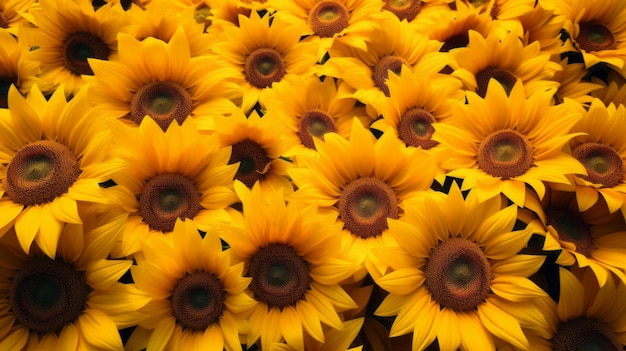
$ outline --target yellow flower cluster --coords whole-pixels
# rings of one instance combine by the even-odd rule
[[[561,350],[624,350],[626,341],[626,0],[0,0],[0,350],[224,351]]]

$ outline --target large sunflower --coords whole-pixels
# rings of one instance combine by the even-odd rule
[[[114,252],[115,257],[126,256],[141,250],[142,241],[154,236],[161,236],[165,233],[171,233],[178,218],[187,219],[205,232],[215,222],[229,220],[226,208],[237,200],[232,187],[232,180],[238,168],[234,165],[228,165],[230,147],[220,147],[215,139],[202,137],[191,119],[185,122],[180,126],[174,122],[164,133],[153,119],[146,118],[136,129],[119,123],[113,130],[116,136],[116,144],[113,152],[127,163],[125,168],[112,177],[118,186],[109,189],[116,192],[117,199],[124,209],[130,213],[119,247]]]
[[[141,41],[129,35],[119,34],[119,59],[110,61],[96,60],[89,61],[95,75],[88,88],[90,100],[94,103],[95,118],[105,119],[118,118],[132,125],[137,125],[147,116],[151,116],[165,131],[173,120],[180,124],[190,115],[202,131],[211,125],[214,116],[226,113],[234,107],[233,99],[240,99],[240,88],[230,79],[238,72],[219,63],[214,55],[206,55],[191,57],[186,35],[182,28],[178,28],[167,43],[161,40],[150,37]]]
[[[135,325],[142,316],[136,311],[149,302],[151,298],[129,285],[117,282],[129,270],[132,260],[107,260],[110,247],[118,237],[126,216],[104,212],[94,216],[87,216],[84,224],[69,224],[63,228],[55,260],[49,257],[34,246],[29,255],[23,252],[14,233],[8,234],[0,239],[0,317],[3,326],[0,330],[0,350],[123,350],[123,345],[119,330]]]
[[[394,270],[375,281],[389,293],[375,313],[382,316],[396,316],[389,334],[393,337],[413,332],[413,350],[423,350],[436,339],[441,350],[494,350],[498,340],[525,350],[530,346],[522,328],[548,328],[545,317],[548,295],[528,278],[539,270],[546,256],[517,254],[527,244],[532,234],[532,229],[514,230],[518,206],[512,205],[503,209],[500,197],[481,202],[471,190],[465,202],[459,189],[454,185],[445,200],[438,202],[428,198],[421,202],[405,208],[405,220],[389,220],[390,232],[400,247],[381,248],[376,251]]]
[[[276,84],[282,84],[291,80],[297,76],[308,76],[314,73],[317,60],[315,54],[316,46],[310,42],[301,42],[300,38],[304,33],[302,25],[294,25],[278,17],[273,17],[270,26],[270,15],[259,16],[256,12],[252,12],[249,18],[239,14],[239,26],[226,26],[212,47],[213,51],[228,62],[229,67],[237,72],[232,75],[243,89],[243,101],[241,107],[246,113],[258,102],[263,106],[264,91],[271,88]]]
[[[519,81],[512,87],[509,97],[503,86],[493,79],[484,99],[472,92],[467,93],[468,105],[453,102],[454,118],[445,123],[435,123],[434,128],[438,131],[432,137],[447,148],[441,152],[442,167],[449,171],[448,175],[464,179],[462,186],[464,190],[470,189],[478,193],[480,198],[484,200],[502,193],[519,206],[523,206],[526,185],[531,186],[542,199],[545,189],[544,180],[568,185],[570,181],[567,175],[578,174],[587,174],[583,166],[570,155],[562,151],[563,147],[576,134],[570,134],[571,127],[583,116],[578,107],[572,100],[566,99],[562,105],[551,105],[554,93],[554,89],[525,98],[524,85]]]
[[[289,173],[298,189],[293,195],[293,200],[308,203],[315,203],[324,211],[334,213],[343,230],[339,238],[349,260],[359,268],[356,276],[361,279],[366,273],[377,274],[384,272],[386,264],[380,261],[373,252],[373,248],[392,244],[393,240],[389,235],[385,235],[388,231],[387,219],[392,218],[400,218],[404,216],[404,204],[405,200],[428,191],[435,177],[435,164],[432,156],[419,149],[409,149],[390,131],[386,132],[376,141],[371,132],[355,120],[353,124],[349,140],[332,133],[326,134],[325,141],[316,143],[319,156],[315,158],[302,158],[297,168],[291,169]]]
[[[14,222],[20,244],[26,253],[34,240],[47,255],[54,258],[60,234],[65,223],[81,223],[77,204],[83,202],[100,204],[112,202],[98,184],[107,181],[121,166],[121,162],[109,154],[111,138],[111,132],[103,127],[103,123],[89,118],[85,112],[89,110],[86,91],[82,90],[69,104],[66,100],[61,87],[47,100],[35,86],[26,99],[22,97],[15,87],[9,90],[9,110],[2,114],[0,120],[0,135],[4,135],[0,142],[0,194],[0,228]]]
[[[247,315],[243,314],[255,306],[256,302],[244,292],[250,283],[250,278],[243,277],[244,263],[231,260],[231,250],[223,251],[219,235],[212,228],[202,238],[195,225],[187,221],[177,220],[172,237],[158,236],[147,242],[140,259],[131,269],[134,285],[137,289],[152,298],[151,302],[140,310],[144,318],[140,321],[138,330],[132,338],[132,343],[143,344],[148,350],[227,351],[240,350],[239,330]]]
[[[248,319],[249,328],[246,338],[249,347],[260,339],[261,350],[270,350],[271,343],[283,341],[296,350],[303,351],[305,334],[320,342],[326,342],[321,322],[334,329],[344,329],[339,312],[358,307],[339,284],[353,273],[355,268],[354,262],[340,260],[338,233],[342,230],[335,220],[336,214],[318,211],[315,205],[303,206],[297,203],[285,204],[282,191],[262,192],[257,185],[250,190],[241,183],[236,181],[235,188],[243,204],[243,220],[225,227],[223,237],[236,257],[245,261],[245,274],[252,278],[247,293],[257,301]]]

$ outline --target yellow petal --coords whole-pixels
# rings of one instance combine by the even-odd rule
[[[96,348],[114,350],[122,350],[123,346],[121,338],[116,326],[112,320],[104,313],[97,310],[88,309],[78,318],[78,326],[82,336],[88,344]]]
[[[147,349],[153,351],[163,351],[168,344],[173,333],[175,328],[175,321],[174,317],[170,317],[161,321],[152,332],[148,341]]]
[[[302,325],[301,319],[299,314],[293,306],[288,306],[283,309],[280,318],[280,329],[283,336],[286,342],[291,346],[297,350],[304,350],[304,343]],[[306,318],[306,316],[302,316],[302,318]]]
[[[15,225],[15,229],[20,245],[24,251],[29,254],[31,245],[40,228],[42,211],[40,206],[35,205],[25,208],[24,211],[17,217]]]
[[[516,347],[528,351],[529,345],[528,341],[521,328],[518,321],[507,313],[489,302],[489,297],[486,303],[483,303],[478,306],[478,315],[483,324],[491,333]]]

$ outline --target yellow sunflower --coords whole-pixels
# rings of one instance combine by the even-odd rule
[[[48,83],[37,77],[39,71],[39,67],[37,63],[26,59],[28,49],[25,38],[26,34],[17,39],[7,31],[0,31],[0,108],[8,108],[8,92],[11,85],[16,86],[21,92],[25,94],[29,92],[31,87],[36,84],[41,89],[45,90]]]
[[[465,201],[458,187],[452,186],[446,199],[440,203],[428,198],[415,206],[407,206],[404,220],[389,220],[390,232],[397,242],[399,247],[378,248],[377,254],[385,259],[394,270],[375,280],[377,284],[390,293],[374,313],[381,316],[396,316],[390,331],[392,337],[413,332],[412,350],[423,350],[436,339],[441,350],[494,350],[496,341],[500,340],[524,350],[529,349],[529,344],[522,328],[547,328],[548,324],[544,317],[548,295],[528,278],[540,269],[546,256],[518,254],[527,244],[534,230],[529,229],[514,230],[518,206],[513,205],[503,208],[499,196],[483,202],[471,191]]]
[[[519,16],[519,20],[522,26],[523,32],[519,35],[524,38],[525,46],[537,40],[540,44],[540,51],[545,53],[556,54],[561,53],[561,48],[563,43],[561,39],[561,29],[563,28],[565,19],[564,16],[556,14],[554,9],[544,6],[544,1],[538,2],[531,11]]]
[[[552,79],[560,84],[555,94],[554,99],[557,104],[563,102],[563,99],[568,98],[574,100],[580,104],[589,104],[594,98],[589,94],[603,87],[604,86],[596,82],[590,82],[585,80],[585,78],[588,73],[583,63],[569,63],[569,59],[565,58],[559,62],[563,70],[557,71]]]
[[[21,14],[28,10],[31,6],[37,2],[36,0],[3,0],[0,4],[0,27],[5,31],[19,38],[18,34],[20,25],[29,25],[28,20]]]
[[[69,224],[63,228],[55,260],[50,258],[35,246],[28,255],[24,253],[14,233],[5,235],[0,241],[0,316],[3,326],[0,330],[0,350],[123,350],[123,345],[119,330],[136,325],[142,316],[136,311],[149,302],[151,298],[130,285],[117,282],[132,266],[132,260],[107,260],[109,249],[118,236],[126,215],[112,215],[105,213],[98,216],[88,216],[84,224]]]
[[[286,205],[281,191],[263,192],[256,185],[250,191],[242,182],[235,182],[235,188],[243,204],[243,220],[234,222],[224,228],[223,237],[237,258],[245,261],[245,274],[252,279],[246,292],[257,301],[248,319],[249,329],[245,336],[247,346],[251,346],[260,339],[261,350],[269,350],[272,343],[284,341],[290,346],[299,351],[305,350],[305,334],[321,343],[326,341],[322,323],[334,329],[344,329],[339,312],[358,307],[339,284],[354,272],[354,263],[340,259],[338,235],[342,228],[335,222],[336,214],[320,212],[314,204],[306,206],[291,202]]]
[[[122,257],[141,251],[143,241],[154,236],[170,235],[178,218],[187,219],[206,232],[214,222],[225,221],[229,219],[226,208],[237,200],[232,187],[232,180],[237,170],[236,166],[228,164],[230,153],[230,147],[220,147],[215,139],[201,136],[192,120],[186,121],[180,126],[174,122],[164,133],[153,119],[147,118],[136,128],[120,124],[113,128],[116,144],[112,152],[126,162],[124,169],[114,175],[113,179],[118,186],[107,189],[116,192],[117,200],[130,215],[120,242],[113,255],[117,257]]]
[[[100,60],[89,60],[95,75],[89,85],[89,98],[94,104],[95,118],[104,119],[117,118],[132,125],[139,125],[145,116],[151,116],[164,131],[175,120],[179,125],[189,116],[195,120],[199,129],[204,130],[210,127],[214,116],[229,112],[235,106],[232,100],[240,98],[240,88],[230,79],[238,72],[219,63],[214,55],[191,56],[184,29],[178,28],[167,43],[154,38],[146,38],[142,42],[129,35],[119,34],[119,59],[110,61]]]
[[[400,218],[404,216],[405,200],[425,193],[433,182],[436,170],[434,158],[420,149],[409,149],[390,131],[385,133],[376,141],[371,132],[355,120],[348,140],[336,134],[329,133],[325,135],[325,142],[315,142],[319,156],[315,158],[302,158],[297,167],[288,171],[298,189],[292,196],[292,200],[307,203],[316,203],[322,211],[334,213],[343,230],[339,237],[348,259],[359,269],[355,276],[360,279],[368,272],[374,275],[385,271],[386,264],[378,259],[373,252],[374,248],[393,244],[393,239],[388,234],[387,218]]]
[[[561,105],[551,105],[555,89],[535,94],[526,99],[523,84],[519,81],[513,86],[508,97],[506,90],[493,78],[484,99],[472,92],[467,93],[468,105],[452,102],[454,118],[445,123],[436,123],[433,138],[446,148],[440,152],[443,168],[448,171],[449,176],[464,179],[462,186],[464,190],[472,189],[483,200],[502,193],[520,207],[524,205],[525,188],[528,184],[542,198],[545,191],[544,180],[568,185],[570,181],[567,175],[578,174],[586,174],[584,167],[573,157],[562,150],[568,141],[577,134],[570,134],[571,127],[583,116],[577,104],[567,98]]]
[[[493,77],[509,92],[517,80],[521,80],[527,97],[536,92],[543,92],[559,85],[551,79],[561,67],[557,63],[550,61],[550,54],[540,52],[540,42],[533,42],[525,46],[523,42],[517,35],[509,34],[500,40],[493,31],[486,37],[475,31],[469,30],[469,45],[465,48],[461,48],[450,53],[454,58],[458,67],[452,74],[461,80],[468,91],[475,91],[481,96],[485,96],[488,84]]]
[[[301,42],[300,38],[303,33],[303,25],[294,25],[278,17],[273,17],[270,26],[270,14],[265,14],[262,18],[257,12],[252,12],[249,18],[242,15],[239,16],[239,26],[225,26],[211,49],[228,62],[228,66],[236,72],[232,75],[243,90],[243,100],[241,107],[246,113],[258,102],[263,106],[264,93],[276,85],[291,81],[296,76],[308,76],[314,73],[317,60],[315,56],[316,47],[309,42]]]
[[[99,183],[109,180],[113,174],[121,168],[121,162],[109,154],[111,143],[111,133],[99,122],[85,116],[89,108],[85,89],[81,91],[70,103],[66,102],[62,87],[47,100],[35,85],[26,99],[13,86],[9,91],[9,110],[0,115],[0,135],[4,135],[0,143],[1,184],[0,211],[0,229],[13,222],[22,249],[27,253],[34,240],[47,256],[54,258],[60,234],[65,223],[81,223],[77,203],[111,203],[111,198],[100,188]]]
[[[222,245],[219,236],[215,230],[208,230],[203,238],[194,225],[188,221],[177,220],[172,237],[158,236],[147,242],[141,256],[131,269],[134,285],[141,292],[152,297],[151,302],[138,311],[145,317],[138,323],[139,327],[135,335],[131,337],[132,343],[142,344],[149,350],[227,351],[242,350],[239,338],[239,325],[244,322],[247,315],[242,314],[254,307],[256,302],[245,293],[251,279],[243,276],[244,263],[231,260],[230,250],[222,251]]]
[[[290,148],[284,137],[286,130],[284,116],[275,116],[278,118],[261,118],[254,110],[247,118],[241,109],[236,109],[227,117],[219,117],[215,119],[213,130],[221,147],[230,147],[232,150],[228,164],[237,164],[238,168],[231,181],[235,179],[240,181],[250,188],[257,183],[263,191],[271,192],[275,190],[281,190],[291,194],[293,188],[286,171],[293,165],[282,157]]]
[[[536,0],[489,0],[483,7],[481,10],[488,14],[492,18],[494,25],[494,30],[504,32],[504,33],[508,32],[523,33],[522,23],[521,23],[519,18],[532,12],[536,4]]]
[[[65,1],[61,0],[42,0],[28,12],[37,28],[25,28],[29,45],[37,48],[28,53],[28,58],[40,65],[41,71],[40,78],[47,82],[51,82],[51,90],[44,91],[49,94],[60,85],[64,86],[66,96],[74,94],[86,83],[84,76],[94,74],[87,58],[96,58],[101,60],[114,59],[117,54],[117,34],[124,31],[126,27],[130,22],[130,17],[120,8],[109,6],[103,6],[96,11],[88,0]]]

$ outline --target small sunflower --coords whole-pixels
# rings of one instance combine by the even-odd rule
[[[524,86],[520,81],[513,86],[508,97],[506,89],[493,78],[484,99],[472,92],[467,93],[468,105],[453,102],[454,118],[444,123],[437,123],[433,126],[437,132],[432,138],[444,145],[446,149],[440,152],[443,168],[447,170],[449,176],[464,179],[462,186],[464,190],[471,189],[479,194],[480,199],[486,199],[502,193],[519,206],[523,206],[524,202],[526,185],[531,186],[541,199],[545,191],[544,181],[566,184],[571,183],[567,175],[586,174],[584,167],[573,157],[562,150],[566,143],[577,134],[570,134],[571,127],[583,116],[578,107],[572,100],[566,99],[564,103],[556,106],[551,105],[555,89],[525,97]]]
[[[142,343],[147,350],[230,351],[237,350],[241,351],[239,336],[239,325],[245,321],[246,315],[242,314],[254,307],[256,302],[245,293],[251,279],[243,276],[244,263],[231,260],[231,250],[222,251],[222,244],[216,231],[208,230],[203,238],[194,225],[188,221],[176,220],[173,237],[156,236],[145,245],[142,256],[131,269],[134,285],[141,292],[152,297],[151,302],[140,310],[144,318],[138,323],[139,331],[133,338],[133,343]]]
[[[38,1],[35,0],[4,0],[0,5],[0,27],[5,31],[19,38],[18,34],[20,25],[29,25],[28,20],[21,14],[26,11]]]
[[[213,223],[230,219],[226,208],[237,200],[232,187],[232,180],[237,168],[228,164],[230,147],[220,147],[215,139],[202,137],[191,119],[185,122],[180,126],[174,122],[164,133],[153,119],[146,118],[136,129],[119,123],[113,130],[116,136],[113,153],[126,162],[124,169],[114,175],[113,179],[118,186],[109,189],[117,193],[117,200],[130,215],[124,230],[119,246],[113,254],[117,257],[123,257],[141,250],[142,242],[151,237],[173,232],[177,219],[187,219],[205,232]]]
[[[210,126],[213,117],[230,111],[234,106],[233,100],[240,98],[240,88],[229,78],[235,75],[235,71],[219,63],[213,55],[191,57],[184,29],[178,28],[167,43],[155,38],[146,38],[142,42],[129,35],[119,34],[119,59],[110,61],[98,60],[89,60],[95,74],[88,88],[90,100],[94,103],[95,118],[106,119],[117,118],[132,125],[139,125],[146,115],[155,120],[164,132],[173,120],[180,124],[190,116],[195,120],[199,129],[204,130]]]
[[[547,328],[548,324],[544,317],[548,295],[528,278],[540,269],[546,256],[518,254],[527,244],[534,230],[528,229],[514,230],[518,206],[513,205],[503,208],[500,197],[481,202],[471,190],[465,201],[459,189],[454,185],[445,200],[438,202],[429,198],[414,206],[407,206],[404,220],[389,220],[390,232],[397,242],[399,247],[378,248],[377,253],[387,261],[394,270],[376,279],[376,283],[390,293],[374,313],[381,316],[396,316],[390,331],[392,337],[413,332],[412,350],[423,350],[436,339],[441,350],[494,350],[496,341],[507,343],[524,350],[529,349],[529,344],[522,328]]]
[[[293,201],[318,204],[321,210],[333,213],[337,216],[337,221],[343,228],[340,238],[342,247],[347,251],[346,257],[358,267],[357,277],[363,277],[366,272],[376,274],[385,270],[386,264],[378,260],[373,252],[374,248],[391,244],[393,241],[389,235],[385,235],[388,231],[387,219],[392,218],[400,218],[404,216],[404,202],[409,198],[422,194],[428,190],[434,179],[436,170],[434,158],[420,149],[409,149],[391,132],[386,132],[376,141],[371,132],[355,120],[353,124],[349,141],[335,134],[326,134],[325,141],[316,143],[319,156],[315,158],[303,158],[298,167],[288,171],[298,189],[292,196]]]
[[[81,223],[77,204],[84,202],[99,204],[112,203],[111,198],[100,188],[99,183],[107,181],[121,166],[120,161],[109,154],[111,143],[111,133],[102,124],[87,117],[86,112],[90,107],[87,101],[86,91],[82,90],[71,102],[67,103],[61,87],[47,100],[35,85],[26,99],[13,86],[9,92],[9,109],[0,120],[0,135],[4,136],[0,142],[1,186],[0,209],[1,217],[0,228],[13,222],[23,251],[28,252],[34,240],[44,253],[54,258],[60,234],[65,223]]]
[[[239,16],[239,26],[225,26],[220,36],[212,46],[212,50],[228,62],[228,66],[237,71],[232,75],[243,89],[243,101],[241,107],[246,113],[258,102],[263,106],[264,92],[277,84],[283,84],[290,81],[297,76],[308,76],[313,74],[317,60],[315,53],[316,47],[310,42],[303,42],[299,40],[303,33],[303,26],[291,24],[279,17],[273,17],[270,26],[270,14],[262,16],[253,11],[249,18],[242,15]]]
[[[492,18],[494,25],[494,30],[504,32],[508,32],[523,33],[522,25],[519,18],[532,12],[536,4],[536,0],[489,0],[484,6],[482,10]]]
[[[519,35],[524,38],[525,46],[537,40],[540,44],[540,51],[545,53],[556,54],[560,53],[563,43],[561,39],[561,29],[563,28],[565,19],[564,16],[556,14],[554,9],[544,6],[544,2],[538,2],[531,11],[520,16],[519,19],[524,32]]]
[[[0,331],[0,350],[123,350],[123,346],[119,330],[130,327],[139,322],[141,315],[136,311],[150,302],[150,297],[131,286],[117,282],[129,270],[132,260],[107,260],[108,253],[125,220],[125,215],[117,216],[104,215],[98,216],[89,216],[85,224],[69,224],[63,229],[55,260],[43,253],[35,245],[29,254],[24,253],[14,233],[0,238],[0,318],[3,322],[3,327]]]
[[[252,279],[246,292],[257,301],[248,319],[249,329],[246,338],[249,347],[260,339],[261,350],[269,350],[272,343],[284,341],[295,350],[305,351],[305,334],[322,344],[326,341],[322,323],[331,328],[340,330],[344,328],[339,312],[358,307],[339,284],[354,272],[354,263],[340,259],[338,235],[341,229],[335,221],[336,214],[318,211],[315,205],[302,206],[297,203],[285,203],[282,191],[262,192],[257,185],[250,190],[240,182],[235,182],[235,188],[243,204],[243,220],[225,227],[223,237],[237,258],[245,261],[245,274]]]

